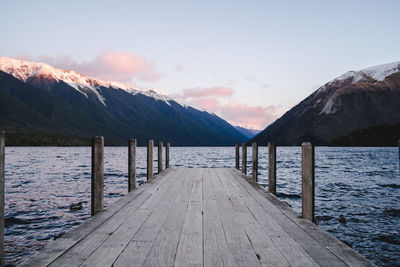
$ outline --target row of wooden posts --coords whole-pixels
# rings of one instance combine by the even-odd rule
[[[315,150],[313,145],[308,142],[302,143],[302,217],[311,221],[315,221],[315,186],[314,163],[314,158]],[[268,191],[276,196],[276,145],[272,143],[268,143]],[[252,143],[252,178],[258,183],[258,147],[257,143]],[[242,167],[241,169],[242,173],[247,174],[247,147],[246,143],[242,143]],[[235,146],[235,165],[236,169],[240,169],[239,164],[240,160],[239,147],[237,143]],[[399,143],[399,150],[400,148],[400,141]]]
[[[104,207],[104,140],[103,136],[93,137],[92,148],[92,164],[91,187],[91,214],[92,216],[99,212],[103,211]],[[137,143],[136,139],[130,139],[128,145],[128,193],[136,188],[136,151]],[[147,146],[147,180],[150,180],[154,178],[153,167],[153,152],[154,144],[153,140],[149,140]],[[158,142],[158,173],[161,173],[163,169],[163,142]],[[165,165],[166,169],[169,168],[169,164],[170,156],[169,158],[170,143],[167,141],[165,148]]]
[[[91,214],[92,216],[99,212],[103,211],[104,207],[104,138],[100,136],[92,139],[91,188]],[[5,183],[4,179],[5,167],[5,132],[0,130],[0,219],[0,267],[4,266],[4,228],[5,224],[4,215],[5,193]],[[136,139],[130,139],[128,146],[128,191],[133,191],[136,187]],[[154,178],[153,169],[153,148],[154,144],[153,140],[149,140],[147,147],[147,180],[150,180]],[[163,168],[163,155],[162,157],[163,142],[158,142],[158,173],[162,172]],[[165,148],[165,169],[169,168],[169,155],[170,143],[167,142]]]

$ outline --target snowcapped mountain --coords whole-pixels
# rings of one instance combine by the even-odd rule
[[[286,113],[280,118],[251,140],[266,143],[270,141],[283,145],[298,145],[305,141],[310,141],[319,145],[326,145],[336,138],[346,135],[354,131],[385,124],[400,123],[400,62],[386,64],[367,68],[357,71],[350,71],[328,82]]]
[[[38,85],[43,88],[48,89],[55,83],[62,81],[87,97],[92,94],[105,106],[104,98],[100,95],[99,90],[100,87],[105,87],[118,89],[122,89],[134,95],[137,94],[142,94],[153,98],[157,100],[161,100],[167,103],[170,101],[177,101],[169,97],[164,93],[155,89],[141,90],[120,82],[107,82],[78,73],[72,70],[62,70],[41,62],[33,62],[4,57],[0,57],[0,71],[7,73],[24,82]]]
[[[229,145],[247,139],[231,125],[217,116],[180,103],[155,89],[141,90],[128,85],[115,82],[107,82],[80,74],[72,70],[62,70],[43,63],[24,61],[0,56],[0,102],[9,108],[0,112],[0,128],[17,132],[33,131],[47,134],[64,135],[79,137],[90,137],[96,135],[102,135],[113,144],[124,144],[128,138],[137,138],[139,143],[144,144],[146,140],[152,139],[156,141],[167,140],[176,145]],[[11,120],[10,113],[17,118]],[[33,119],[25,114],[30,113]]]

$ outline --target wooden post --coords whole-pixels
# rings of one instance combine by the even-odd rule
[[[253,143],[252,144],[252,177],[257,183],[258,181],[258,146],[256,142],[255,142]]]
[[[128,192],[133,191],[131,190],[136,189],[136,139],[130,139],[128,145]]]
[[[168,141],[166,144],[166,169],[169,168],[170,158],[169,156],[170,144]]]
[[[161,173],[162,171],[163,165],[162,156],[162,152],[163,142],[160,141],[158,144],[158,173]]]
[[[246,143],[243,143],[242,146],[242,173],[246,174],[247,172],[247,148]]]
[[[4,237],[5,219],[4,215],[5,195],[5,178],[4,174],[5,170],[5,133],[4,131],[0,131],[0,266],[2,267],[5,265],[4,262],[5,255],[4,250]]]
[[[315,200],[315,194],[314,159],[314,146],[310,143],[307,142],[302,144],[302,217],[309,220],[314,222],[315,208],[314,204]]]
[[[91,188],[91,215],[93,216],[99,212],[103,211],[104,207],[104,139],[102,136],[98,136],[92,139],[92,165]]]
[[[268,156],[269,154],[268,161],[268,191],[273,194],[276,195],[276,148],[275,144],[271,143],[268,143]]]
[[[153,179],[153,148],[154,144],[153,140],[149,140],[148,142],[147,151],[147,180],[149,180]]]
[[[239,169],[239,146],[237,143],[235,146],[235,168],[238,169]]]

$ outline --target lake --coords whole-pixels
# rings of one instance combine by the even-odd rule
[[[320,227],[351,246],[357,251],[379,266],[392,266],[400,263],[400,176],[398,148],[342,148],[316,147],[315,162],[315,174],[316,188],[315,211]],[[33,253],[45,246],[57,237],[85,221],[90,215],[91,147],[6,147],[5,185],[6,195],[5,218],[6,223],[5,238],[6,264],[14,266]],[[297,212],[301,213],[301,147],[277,147],[277,196]],[[234,167],[234,147],[170,147],[171,167]],[[105,203],[106,207],[127,193],[127,147],[105,147]],[[259,147],[259,183],[267,187],[267,168],[268,152],[266,147]],[[138,184],[146,180],[146,147],[137,147],[137,160]],[[69,205],[80,201],[84,204],[82,210],[70,211]],[[251,170],[251,148],[248,148],[248,170]],[[338,219],[339,215],[344,215],[347,219],[347,223],[341,223]]]

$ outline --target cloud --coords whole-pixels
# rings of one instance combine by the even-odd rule
[[[233,93],[233,89],[229,87],[213,87],[209,88],[195,88],[187,89],[183,91],[182,98],[186,99],[191,98],[196,98],[213,97],[211,96],[218,97],[222,97],[231,96]]]
[[[152,82],[157,81],[162,77],[155,71],[154,65],[143,58],[133,53],[125,51],[104,51],[92,60],[85,62],[77,62],[74,58],[67,56],[58,56],[54,57],[42,56],[38,58],[41,61],[62,69],[69,69],[100,79],[108,81],[128,82],[132,82],[132,79],[136,79],[142,81]],[[27,55],[21,55],[25,58]]]
[[[274,106],[269,106],[265,107],[259,106],[254,106],[227,101],[227,98],[233,95],[234,91],[231,87],[227,87],[215,86],[217,87],[201,88],[192,88],[183,90],[182,94],[176,96],[189,104],[199,108],[203,108],[207,110],[215,113],[233,125],[237,125],[248,128],[255,129],[263,129],[277,118],[280,112],[279,108]]]

